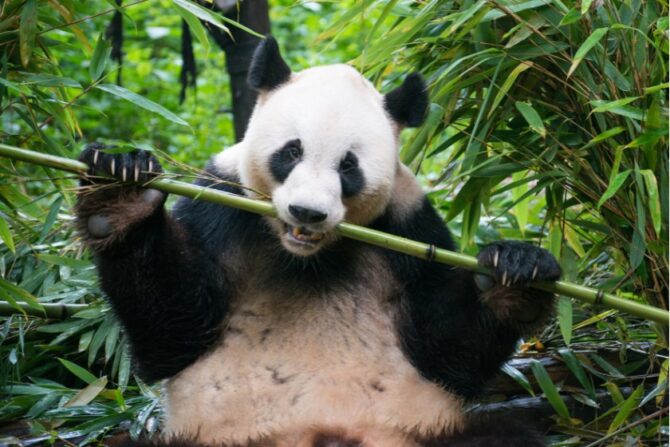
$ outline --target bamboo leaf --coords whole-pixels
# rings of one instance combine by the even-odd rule
[[[546,129],[543,123],[542,119],[535,109],[530,104],[523,102],[518,101],[515,103],[516,109],[517,108],[529,125],[532,130],[539,134],[544,138],[546,137]]]
[[[566,419],[570,419],[570,415],[567,406],[563,401],[556,386],[555,386],[543,365],[538,360],[533,360],[530,365],[538,384],[542,390],[545,396],[558,415]]]
[[[565,363],[590,397],[595,399],[595,390],[592,381],[590,380],[581,364],[580,360],[576,357],[572,350],[568,348],[560,348],[559,352]]]
[[[602,106],[607,106],[605,111],[611,113],[619,115],[640,121],[644,119],[645,112],[638,108],[630,106],[624,105],[610,105],[609,102],[600,100],[595,100],[590,102],[595,107],[594,112]],[[603,112],[596,112],[599,113],[605,113]]]
[[[26,68],[30,62],[36,39],[37,31],[37,0],[27,0],[24,4],[21,10],[19,29],[20,53],[21,64]]]
[[[656,386],[641,400],[638,407],[641,408],[643,407],[655,397],[658,402],[658,398],[663,396],[666,392],[668,388],[668,384],[667,380],[662,380],[664,381],[657,382]]]
[[[40,260],[51,264],[68,267],[75,269],[80,269],[92,266],[91,262],[87,260],[82,259],[78,259],[62,256],[46,254],[40,254],[36,256]]]
[[[669,359],[665,359],[662,364],[659,372],[659,376],[657,382],[657,387],[668,383]],[[656,405],[660,407],[666,395],[668,390],[666,385],[663,392],[659,394],[656,398]]]
[[[196,37],[203,46],[205,53],[209,53],[210,48],[208,36],[206,31],[199,19],[191,12],[176,4],[175,3],[176,10],[186,22],[190,30],[194,33]]]
[[[616,412],[613,420],[608,429],[608,434],[610,434],[617,430],[629,417],[633,411],[637,408],[640,399],[644,391],[643,385],[639,385],[621,405],[618,412]]]
[[[607,189],[603,195],[600,199],[597,204],[598,209],[609,199],[614,196],[624,183],[632,171],[629,168],[628,170],[618,173],[615,177],[613,181],[611,181]]]
[[[95,379],[87,386],[78,392],[62,406],[68,407],[88,405],[91,402],[105,389],[108,381],[106,376]],[[70,365],[77,366],[71,363]],[[62,362],[64,360],[58,359]]]
[[[106,318],[98,328],[94,334],[88,349],[88,358],[87,365],[90,367],[95,360],[98,352],[101,347],[104,343],[113,327],[115,324],[114,319]]]
[[[124,88],[113,84],[98,84],[96,88],[126,100],[142,108],[158,114],[171,121],[184,126],[191,127],[188,123],[162,106],[146,98]]]
[[[600,356],[596,354],[591,354],[591,358],[608,374],[615,378],[622,379],[626,377],[616,368]]]
[[[566,345],[570,345],[572,335],[573,323],[573,308],[571,299],[567,297],[562,296],[559,298],[558,309],[558,317],[559,327],[563,338]]]
[[[123,343],[120,356],[120,360],[118,376],[118,384],[121,389],[125,389],[127,385],[130,376],[131,362],[131,358],[129,350],[129,346],[127,343]]]
[[[505,363],[502,368],[503,372],[504,372],[513,379],[527,391],[530,395],[534,397],[535,395],[533,388],[526,376],[520,371],[516,368],[512,366],[508,363]]]
[[[565,26],[570,25],[576,22],[581,19],[581,15],[579,10],[578,10],[574,8],[572,9],[571,9],[564,15],[559,24],[559,26]]]
[[[533,66],[533,62],[523,61],[512,70],[507,78],[504,82],[494,99],[489,109],[488,118],[490,118],[493,113],[500,103],[504,97],[509,91],[520,74]]]
[[[614,109],[618,109],[626,105],[639,99],[641,97],[628,97],[613,101],[601,101],[603,100],[595,101],[591,101],[591,104],[597,106],[590,113],[602,113],[607,112]]]
[[[41,311],[45,311],[41,305],[38,301],[37,298],[27,291],[20,287],[8,281],[3,278],[0,278],[0,288],[6,292],[10,294],[22,301],[25,301],[28,306],[32,308]]]
[[[595,137],[590,140],[587,145],[582,148],[584,149],[589,148],[589,147],[613,137],[625,131],[624,127],[618,126],[607,130],[599,134]]]
[[[0,215],[0,237],[7,247],[12,253],[15,253],[15,246],[11,232],[8,224],[4,217]]]
[[[644,90],[644,94],[647,95],[653,94],[663,90],[666,89],[670,88],[670,84],[669,82],[665,82],[665,83],[658,84],[653,86],[647,87]]]
[[[574,250],[577,255],[581,258],[586,256],[586,252],[580,240],[580,237],[574,229],[570,226],[565,226],[564,231],[565,238],[569,246]]]
[[[52,204],[46,217],[45,222],[38,238],[38,243],[42,243],[48,234],[56,220],[57,216],[63,200],[63,196],[59,196]]]
[[[463,11],[458,13],[457,18],[446,31],[443,35],[443,37],[447,37],[452,34],[465,23],[483,8],[487,5],[487,1],[481,0],[469,8]],[[483,10],[487,12],[489,11]]]
[[[173,0],[173,3],[182,9],[190,13],[196,17],[219,28],[228,34],[233,39],[231,32],[223,23],[224,17],[213,12],[201,6],[187,0]],[[264,36],[257,34],[259,33],[251,32],[258,37],[264,38]]]
[[[584,58],[609,30],[609,28],[605,27],[603,28],[599,28],[593,31],[591,34],[584,42],[577,51],[574,58],[572,63],[568,71],[567,76],[569,78],[582,61]]]
[[[548,243],[548,249],[556,259],[561,259],[561,252],[563,237],[562,227],[559,222],[552,221],[549,232]]]
[[[647,196],[646,201],[652,220],[654,230],[657,236],[660,236],[661,226],[662,220],[660,202],[657,181],[655,175],[651,170],[646,169],[644,170],[640,170],[640,174],[643,176],[645,187],[647,191]]]
[[[117,321],[112,327],[108,335],[105,340],[105,350],[104,348],[105,356],[105,362],[107,363],[111,358],[115,351],[117,344],[118,339],[120,332],[120,325]]]
[[[657,143],[660,139],[668,135],[669,128],[667,127],[660,129],[649,129],[629,143],[624,147],[631,148],[648,145],[653,145]]]
[[[101,77],[107,66],[111,52],[111,46],[105,37],[105,33],[100,33],[93,54],[89,68],[89,73],[92,80],[95,81]]]
[[[589,10],[593,1],[594,0],[582,0],[581,9],[581,15],[582,15],[586,14]]]
[[[86,383],[91,384],[98,379],[91,373],[77,364],[61,358],[57,358],[61,364],[73,374]]]
[[[512,208],[514,213],[522,235],[525,234],[525,231],[528,219],[530,196],[528,196],[522,200],[521,199],[528,191],[528,182],[521,182],[518,186],[514,187],[511,191],[512,198],[516,204]],[[527,171],[522,172],[517,172],[513,174],[512,179],[515,183],[521,180],[526,176]]]
[[[68,7],[75,9],[71,6],[70,2],[65,2],[69,4],[66,6],[56,0],[48,0],[49,4],[62,16],[69,25],[67,28],[72,31],[83,46],[84,50],[89,55],[92,49],[90,44],[86,36],[82,30],[75,24],[75,20],[73,16]]]

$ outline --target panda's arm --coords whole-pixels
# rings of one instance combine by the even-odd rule
[[[173,376],[191,363],[207,350],[218,337],[221,324],[228,306],[229,289],[226,278],[214,251],[205,249],[197,229],[182,223],[179,219],[201,219],[205,227],[221,217],[203,204],[183,201],[178,207],[176,216],[167,212],[157,191],[124,185],[93,188],[93,192],[80,194],[77,206],[79,230],[85,242],[94,252],[102,287],[126,332],[140,376],[149,381]],[[116,154],[116,172],[125,167],[132,173],[132,165],[141,155],[133,154],[129,162]],[[110,156],[101,152],[97,156],[96,162],[111,166]],[[87,152],[81,157],[86,161]]]
[[[512,353],[518,339],[545,322],[552,309],[552,298],[551,294],[520,286],[507,287],[493,282],[485,292],[477,287],[473,273],[442,264],[428,262],[404,255],[387,253],[395,275],[404,288],[405,313],[401,318],[399,330],[407,355],[424,376],[465,397],[471,397],[482,391],[484,383],[498,371],[500,366]],[[393,213],[389,213],[377,223],[380,229],[448,249],[454,248],[449,231],[425,197],[414,211],[399,218],[393,218]],[[513,242],[502,243],[483,249],[484,260],[479,262],[486,266],[489,254],[495,255],[496,248],[512,247],[514,253],[498,253],[497,266],[510,269],[512,275],[530,266],[531,275],[534,267],[527,264],[537,257],[538,248]],[[519,264],[515,257],[527,250],[529,255]]]

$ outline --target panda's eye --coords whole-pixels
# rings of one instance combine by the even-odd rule
[[[287,163],[291,163],[299,160],[303,153],[300,140],[292,140],[287,142],[281,150],[282,160]]]
[[[289,146],[285,149],[287,157],[291,159],[293,161],[297,160],[301,157],[302,153],[301,149],[300,148],[293,145]]]
[[[361,191],[365,186],[365,179],[362,170],[359,166],[358,159],[354,153],[348,152],[345,157],[340,163],[338,168],[342,190],[342,195],[347,198],[352,197]]]
[[[353,154],[348,153],[346,159],[342,160],[339,167],[339,171],[344,174],[349,173],[357,168],[358,164],[357,160]]]
[[[295,139],[287,142],[270,157],[269,163],[270,171],[276,180],[281,183],[286,179],[294,167],[298,165],[303,155],[303,151],[301,143],[299,139]]]

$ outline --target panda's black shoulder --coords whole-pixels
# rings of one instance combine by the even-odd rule
[[[433,245],[437,248],[441,248],[454,251],[455,246],[454,241],[446,225],[441,217],[425,195],[421,193],[415,197],[409,207],[405,203],[403,207],[410,209],[399,212],[392,201],[383,214],[372,223],[372,228],[416,241]],[[433,263],[411,256],[384,249],[383,254],[388,260],[394,275],[404,284],[414,283],[424,277],[433,275],[440,276],[451,269],[448,265]]]
[[[259,215],[245,211],[201,200],[194,200],[183,197],[177,201],[172,211],[173,218],[181,224],[196,243],[209,252],[220,253],[233,241],[242,242],[254,237],[261,225],[261,219]],[[196,185],[232,194],[242,195],[239,176],[223,172],[217,168],[214,162],[210,161],[204,171],[195,181]]]

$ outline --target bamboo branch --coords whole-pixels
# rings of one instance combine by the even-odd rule
[[[482,273],[491,274],[478,266],[476,258],[379,231],[344,222],[337,225],[337,231],[343,236],[423,259],[428,259]],[[530,284],[531,287],[570,297],[605,307],[615,309],[665,325],[669,325],[670,315],[666,310],[619,297],[603,291],[563,281],[551,282],[538,282]],[[241,209],[250,212],[275,217],[276,213],[271,203],[228,193],[169,179],[159,178],[152,181],[150,186],[161,191]],[[88,170],[88,166],[82,162],[0,144],[0,156],[84,175]]]

